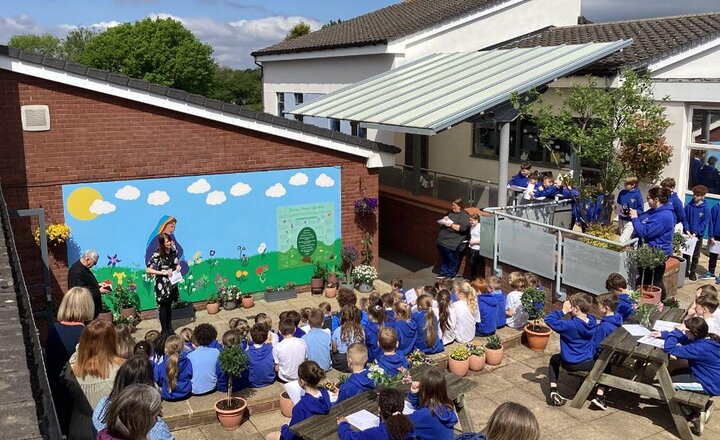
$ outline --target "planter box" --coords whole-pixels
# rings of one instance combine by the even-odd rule
[[[171,317],[172,321],[173,328],[177,328],[182,327],[194,322],[195,318],[195,310],[192,304],[185,307],[176,309],[172,309]]]
[[[265,292],[264,297],[265,301],[269,302],[280,301],[288,299],[297,298],[297,292],[296,288],[291,288],[293,289],[282,290],[271,292]]]

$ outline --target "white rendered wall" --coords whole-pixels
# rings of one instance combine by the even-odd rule
[[[653,78],[720,78],[720,46],[695,55],[674,64],[658,70],[653,73]]]

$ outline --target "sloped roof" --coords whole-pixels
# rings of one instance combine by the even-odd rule
[[[97,69],[80,64],[0,45],[0,54],[23,61],[85,77],[106,82],[108,85],[132,89],[163,98],[183,102],[204,108],[214,112],[220,112],[246,119],[254,120],[278,127],[361,147],[375,151],[395,154],[400,151],[397,147],[342,133],[263,112],[259,112],[211,98],[139,79],[131,78],[127,76],[105,70]]]
[[[284,41],[253,52],[252,56],[257,56],[311,51],[382,44],[386,44],[395,39],[413,34],[422,30],[490,7],[508,0],[413,0],[395,4],[288,41]]]
[[[632,39],[633,43],[630,47],[601,60],[588,67],[583,71],[596,73],[616,71],[623,67],[634,68],[646,67],[656,61],[699,45],[709,40],[720,37],[720,12],[716,13],[698,14],[579,25],[549,28],[530,35],[511,40],[499,47],[506,48],[526,48],[538,46],[554,46],[562,44],[578,44],[592,42],[607,42],[625,39]]]

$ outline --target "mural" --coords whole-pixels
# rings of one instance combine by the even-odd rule
[[[340,264],[341,237],[340,210],[341,192],[339,166],[288,170],[63,185],[62,189],[66,222],[72,231],[68,246],[68,264],[75,262],[82,250],[93,248],[99,252],[100,260],[93,270],[98,280],[111,280],[114,284],[135,285],[141,299],[141,310],[156,307],[151,281],[145,273],[146,262],[157,247],[157,234],[164,231],[173,235],[181,261],[183,280],[180,285],[180,298],[187,301],[203,301],[224,280],[239,287],[242,292],[259,292],[270,286],[283,286],[288,282],[308,284],[317,260],[331,267]]]

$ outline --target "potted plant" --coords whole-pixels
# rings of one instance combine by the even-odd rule
[[[366,293],[373,291],[373,282],[378,276],[376,269],[372,266],[363,264],[355,267],[352,272],[353,277],[358,287],[358,291]]]
[[[276,288],[268,286],[272,288],[266,288],[265,296],[264,300],[269,302],[276,301],[280,301],[297,297],[296,283],[289,281],[283,286],[279,286]]]
[[[504,350],[500,339],[498,335],[493,335],[488,337],[485,346],[486,364],[493,366],[501,364],[504,356]]]
[[[485,364],[485,348],[481,346],[475,344],[471,342],[467,344],[468,351],[470,355],[469,360],[469,367],[471,371],[480,371],[484,368]]]
[[[330,281],[329,281],[325,284],[324,293],[325,297],[328,298],[332,298],[336,297],[338,289],[338,284]]]
[[[448,370],[452,373],[462,377],[467,375],[470,365],[470,354],[467,347],[463,345],[458,345],[451,350],[448,362]]]
[[[684,286],[685,275],[687,268],[687,262],[682,253],[682,249],[686,246],[687,236],[683,234],[678,232],[674,232],[673,236],[672,247],[673,253],[671,257],[679,262],[677,287],[679,288]],[[667,267],[666,270],[667,273]]]
[[[548,343],[552,330],[548,327],[540,323],[544,316],[545,292],[539,289],[533,287],[527,289],[522,293],[521,300],[522,305],[528,315],[530,322],[525,326],[524,330],[526,335],[528,346],[531,350],[538,352],[544,351]]]
[[[342,287],[347,287],[354,290],[354,284],[352,275],[352,271],[354,267],[360,256],[358,249],[352,245],[343,246],[341,254],[342,264],[342,268],[344,271],[344,282]]]
[[[223,300],[223,308],[226,310],[234,310],[237,306],[237,301],[241,298],[241,294],[237,286],[232,285],[225,289],[225,294]]]
[[[252,308],[254,305],[254,297],[252,293],[247,292],[243,294],[242,295],[241,301],[243,308]]]
[[[369,215],[375,213],[378,207],[379,202],[377,198],[363,196],[354,202],[354,206],[355,214],[359,216]]]
[[[647,244],[643,244],[633,251],[629,252],[628,260],[631,265],[636,268],[640,276],[640,290],[641,292],[640,303],[648,303],[657,304],[660,300],[662,292],[660,288],[653,285],[654,281],[654,273],[649,285],[645,285],[645,272],[658,266],[665,263],[665,255],[661,248],[648,246]]]
[[[413,367],[424,364],[429,364],[431,363],[427,355],[420,350],[416,349],[409,354],[408,354],[407,358],[411,365]]]
[[[235,345],[226,348],[220,353],[219,360],[220,369],[228,376],[228,387],[227,398],[219,400],[215,404],[215,410],[219,421],[225,430],[231,431],[237,429],[242,424],[243,418],[243,414],[247,406],[247,401],[242,398],[232,396],[232,389],[233,379],[240,376],[248,367],[248,357],[239,345]]]
[[[289,418],[292,416],[292,411],[294,404],[286,391],[281,391],[279,399],[279,406],[281,413],[284,417]]]
[[[194,320],[195,316],[195,311],[192,303],[190,302],[180,300],[173,303],[171,307],[171,318],[174,328],[181,327],[190,323]]]
[[[106,294],[102,294],[101,305],[101,311],[96,319],[103,320],[113,322],[113,314],[111,309],[108,304],[108,302],[112,302],[112,294],[108,293],[104,293]]]
[[[314,263],[314,273],[311,279],[311,293],[317,295],[322,294],[324,285],[325,278],[327,271],[325,267],[319,260]]]
[[[133,283],[127,288],[119,283],[115,289],[113,299],[115,311],[120,313],[121,315],[129,317],[131,316],[135,316],[137,308],[139,307],[139,297],[137,294],[135,285]]]
[[[219,298],[217,293],[215,292],[211,292],[208,297],[207,300],[206,309],[207,313],[213,315],[218,313],[220,305],[219,306],[218,298]]]

